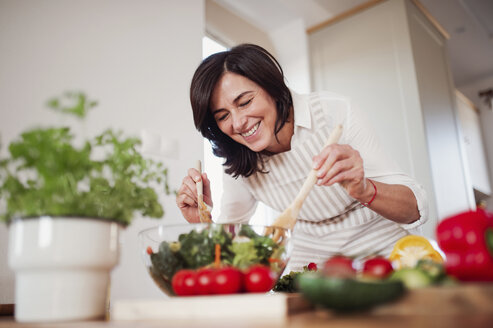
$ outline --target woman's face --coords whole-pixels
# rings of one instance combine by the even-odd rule
[[[243,76],[234,73],[226,72],[220,79],[214,88],[211,99],[211,110],[214,117],[220,130],[237,142],[246,146],[253,151],[258,152],[265,150],[272,152],[278,152],[279,143],[276,140],[274,132],[276,119],[277,115],[275,102],[267,92],[254,82]]]

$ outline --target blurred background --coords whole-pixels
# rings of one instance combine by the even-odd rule
[[[187,170],[201,157],[213,184],[215,216],[219,207],[221,188],[221,162],[211,154],[210,147],[195,129],[188,97],[191,76],[203,57],[244,42],[259,44],[274,54],[282,65],[289,87],[300,93],[318,90],[328,90],[349,96],[366,114],[368,121],[402,169],[422,184],[428,193],[430,204],[430,219],[423,228],[423,235],[433,238],[436,223],[451,214],[480,206],[493,210],[491,195],[491,178],[493,174],[493,1],[489,0],[180,0],[87,0],[75,1],[53,0],[0,0],[0,138],[3,148],[25,128],[53,123],[71,125],[82,136],[93,135],[108,127],[118,128],[145,139],[143,150],[146,155],[163,161],[169,169],[171,188],[178,188]],[[149,278],[140,259],[137,233],[144,228],[158,224],[158,220],[138,218],[123,233],[120,264],[112,273],[112,299],[159,298],[164,297]],[[100,103],[82,124],[62,119],[42,107],[46,100],[67,90],[81,90]],[[0,223],[0,304],[14,303],[14,275],[7,267],[7,226]],[[184,222],[173,197],[162,195],[166,213],[161,221]],[[259,206],[253,221],[268,222],[275,213],[265,206]]]

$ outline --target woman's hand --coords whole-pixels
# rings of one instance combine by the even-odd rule
[[[201,178],[203,182],[203,197],[204,201],[207,205],[212,206],[210,183],[206,173],[202,173],[202,176],[196,169],[192,168],[188,170],[188,175],[184,177],[176,198],[176,203],[186,220],[191,223],[199,223],[200,221],[198,210],[197,195],[196,182],[199,182]]]
[[[333,144],[322,149],[320,153],[313,158],[314,164],[313,168],[318,171],[317,176],[318,180],[316,185],[322,185],[329,186],[338,183],[345,188],[350,196],[363,203],[370,201],[374,192],[372,186],[366,181],[362,158],[357,150],[348,145]]]
[[[365,176],[363,164],[363,160],[359,152],[348,145],[332,144],[321,151],[318,155],[313,158],[314,164],[313,168],[318,170],[318,185],[322,185],[329,186],[338,183],[343,186],[350,196],[360,202],[366,204],[372,200],[370,208],[384,217],[399,223],[410,223],[415,221],[421,217],[417,205],[417,201],[412,191],[409,187],[403,185],[383,183],[371,180],[374,183],[369,183]]]

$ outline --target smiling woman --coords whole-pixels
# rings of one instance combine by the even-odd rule
[[[317,170],[317,187],[312,190],[299,214],[295,228],[295,247],[290,265],[291,269],[299,269],[310,262],[320,263],[337,253],[352,256],[374,254],[388,255],[395,242],[427,219],[427,205],[425,193],[418,184],[403,173],[387,155],[368,126],[367,122],[346,97],[327,92],[318,92],[307,95],[299,95],[287,88],[282,69],[276,59],[263,48],[250,44],[243,44],[207,57],[196,70],[190,88],[190,98],[196,128],[212,143],[214,155],[224,158],[223,192],[220,216],[212,219],[216,222],[245,223],[249,221],[258,203],[262,202],[279,211],[288,207],[301,187],[311,169]],[[197,208],[196,183],[203,179],[205,203],[211,204],[210,182],[206,175],[190,168],[177,194],[177,205],[188,222],[198,222]],[[340,144],[324,145],[326,139],[337,124],[343,126]]]

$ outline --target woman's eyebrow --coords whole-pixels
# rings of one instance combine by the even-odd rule
[[[245,91],[240,94],[234,99],[233,103],[237,103],[243,96],[249,93],[254,92],[252,91]]]
[[[238,103],[241,98],[245,95],[253,92],[253,90],[249,90],[241,93],[233,100],[233,103]],[[217,108],[219,109],[215,109],[211,110],[212,114],[214,115],[214,114],[223,110],[225,110],[225,108]]]

